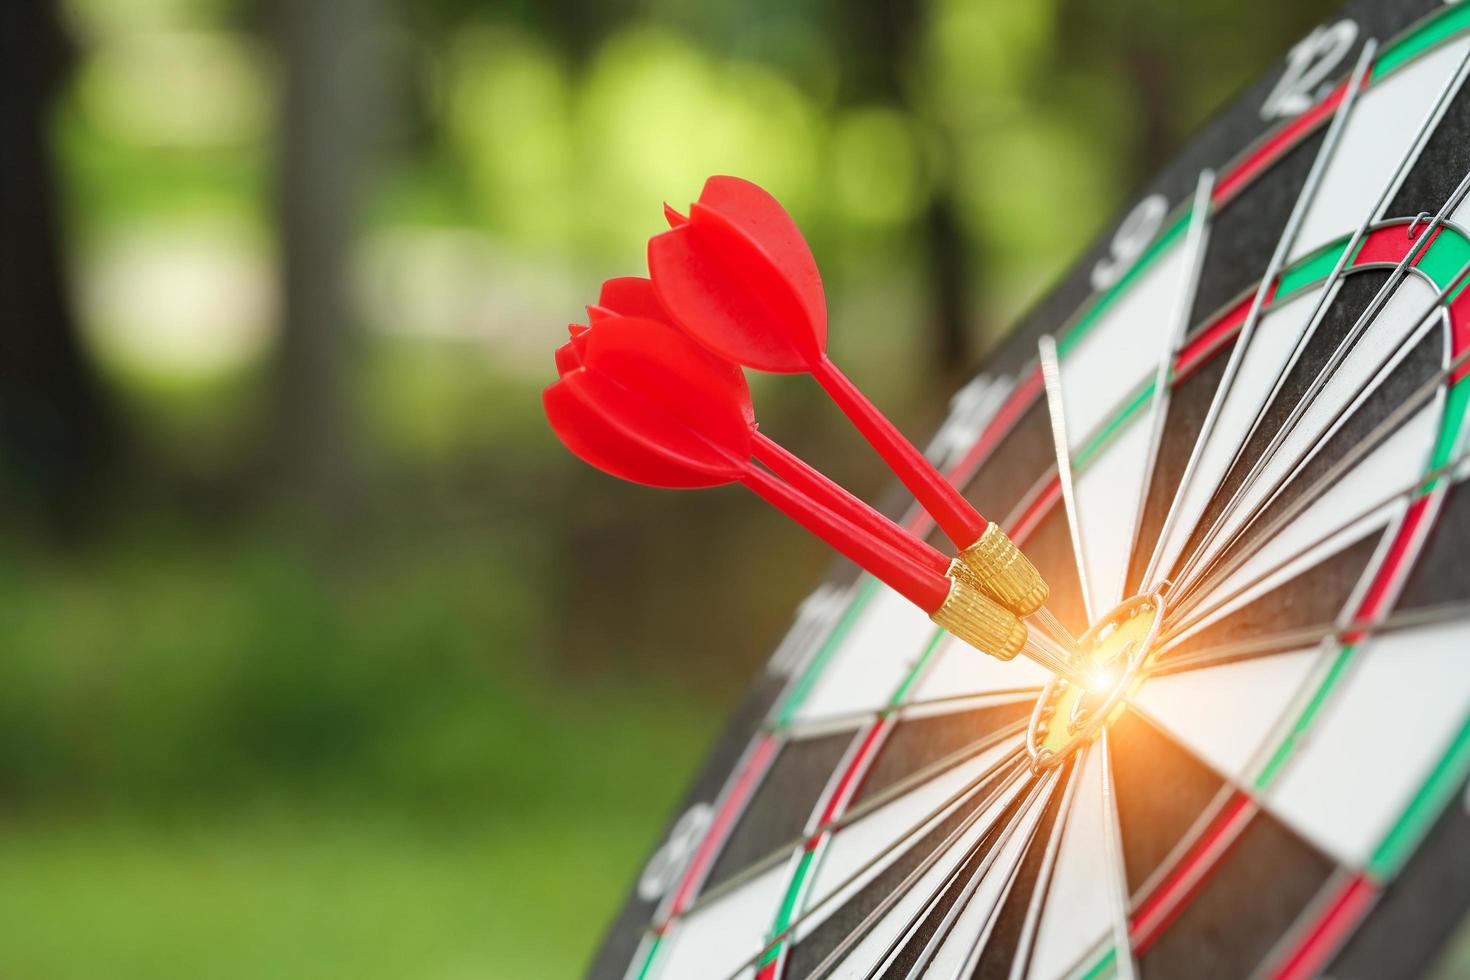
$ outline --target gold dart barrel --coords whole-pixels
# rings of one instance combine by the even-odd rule
[[[1003,660],[1013,659],[1025,646],[1028,634],[1026,628],[1015,615],[969,583],[967,574],[962,571],[957,575],[957,568],[963,569],[963,563],[956,559],[951,565],[948,574],[952,585],[943,605],[930,616],[933,622],[980,651]]]
[[[990,523],[980,538],[960,553],[960,561],[968,582],[1019,617],[1029,616],[1042,607],[1048,598],[1049,588],[1034,567],[998,524]]]

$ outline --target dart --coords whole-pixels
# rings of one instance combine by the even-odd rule
[[[742,369],[735,364],[713,356],[689,342],[669,320],[658,301],[649,278],[621,277],[605,281],[597,303],[588,307],[589,324],[618,315],[646,319],[668,327],[666,331],[644,333],[644,342],[652,347],[687,347],[710,365],[725,382],[724,396],[737,402],[751,429],[751,455],[778,477],[868,533],[878,536],[902,553],[944,574],[951,563],[946,557],[759,431]],[[570,325],[571,339],[555,351],[559,375],[579,366],[591,326],[574,324]]]
[[[757,435],[742,376],[667,325],[653,320],[610,313],[586,333],[580,363],[545,391],[543,401],[552,427],[564,444],[585,462],[622,479],[665,488],[686,489],[741,483],[928,613],[933,621],[972,645],[1003,660],[1023,652],[1053,672],[1080,679],[1086,676],[1062,648],[1030,635],[1018,618],[980,591],[937,550],[910,535],[775,444]],[[753,463],[758,443],[770,470]]]
[[[739,365],[772,373],[810,373],[957,547],[972,584],[1021,617],[1036,615],[1048,631],[1071,645],[1072,637],[1044,608],[1049,589],[1036,570],[999,526],[986,520],[828,358],[825,296],[816,262],[793,219],[770,194],[749,181],[727,176],[710,177],[687,217],[665,206],[671,229],[649,240],[648,263],[657,297],[676,324],[709,349]]]

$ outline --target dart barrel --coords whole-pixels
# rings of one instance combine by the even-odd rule
[[[990,598],[970,582],[963,562],[957,559],[950,566],[950,590],[943,604],[930,615],[933,622],[977,649],[1004,661],[1012,659],[1024,648],[1028,635],[1026,627],[1009,611]]]
[[[1035,568],[998,524],[992,522],[975,542],[963,550],[951,571],[1020,617],[1031,615],[1044,605],[1049,595],[1048,587]]]

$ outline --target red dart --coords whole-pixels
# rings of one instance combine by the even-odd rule
[[[692,488],[740,482],[927,612],[934,622],[977,648],[1005,660],[1023,651],[1046,668],[1078,680],[1081,672],[1068,653],[1032,637],[1017,617],[977,588],[958,560],[945,569],[945,557],[851,497],[866,525],[824,505],[750,461],[758,441],[742,376],[664,323],[610,313],[588,332],[581,367],[568,372],[545,392],[544,403],[554,430],[572,452],[602,470],[631,481],[672,488]],[[774,469],[812,485],[836,486],[770,441]]]
[[[706,347],[742,366],[778,373],[810,373],[956,545],[982,589],[1023,617],[1040,609],[1048,595],[1044,581],[999,527],[988,523],[826,356],[827,316],[824,292],[816,262],[793,219],[770,194],[749,181],[727,176],[710,177],[686,218],[666,207],[671,230],[651,238],[648,249],[650,273],[659,300],[678,325]]]
[[[652,320],[665,327],[665,331],[642,330],[642,343],[655,350],[671,346],[687,349],[680,356],[701,357],[727,381],[723,397],[734,400],[751,427],[752,455],[778,477],[868,533],[877,536],[911,558],[944,574],[950,564],[946,557],[763,434],[757,429],[747,383],[739,366],[710,354],[679,332],[660,305],[649,278],[625,277],[605,281],[598,303],[587,308],[592,325],[619,315]],[[573,339],[556,351],[557,371],[562,375],[580,365],[590,328],[573,324]]]
[[[930,613],[943,607],[951,590],[951,582],[930,563],[920,563],[801,494],[750,461],[753,448],[752,429],[739,400],[728,398],[728,373],[703,351],[685,342],[658,344],[655,358],[648,337],[680,337],[664,325],[644,319],[616,316],[600,321],[587,344],[583,367],[567,374],[545,391],[544,402],[554,430],[572,452],[602,470],[631,481],[674,489],[742,483]]]
[[[588,328],[582,325],[572,324],[568,326],[571,333],[571,339],[566,343],[558,347],[554,352],[554,359],[559,377],[581,366],[582,348],[585,344],[584,338]]]

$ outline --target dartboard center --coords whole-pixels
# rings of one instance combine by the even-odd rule
[[[1123,712],[1126,702],[1142,685],[1148,665],[1156,653],[1164,606],[1159,594],[1133,596],[1103,616],[1077,640],[1081,658],[1090,665],[1091,684],[1080,685],[1059,677],[1052,679],[1039,697],[1028,726],[1027,745],[1034,766],[1044,768],[1056,765],[1081,746],[1099,736],[1103,729]]]

